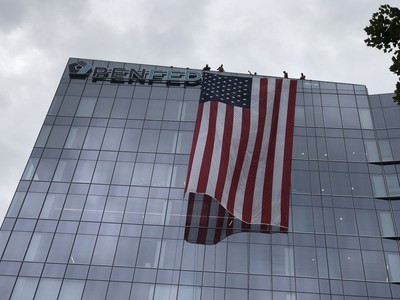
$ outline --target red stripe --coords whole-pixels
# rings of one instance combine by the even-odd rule
[[[229,193],[227,206],[227,210],[231,213],[233,213],[235,204],[236,193],[245,156],[248,143],[250,127],[250,108],[242,108],[242,119],[241,134],[239,144],[238,152],[236,156],[236,160],[230,188]],[[245,222],[249,222],[249,220],[244,220]]]
[[[197,243],[201,244],[205,244],[206,242],[207,233],[209,224],[209,220],[211,207],[211,203],[212,199],[211,196],[204,194],[203,196],[202,203],[202,207],[199,224],[198,232]]]
[[[192,226],[191,227],[192,218],[194,203],[195,194],[193,193],[189,193],[189,198],[187,210],[186,219],[185,229],[184,238],[186,241],[190,242],[189,239],[190,230]]]
[[[279,108],[282,86],[282,79],[276,79],[274,101],[274,106],[272,115],[271,126],[267,158],[265,175],[264,179],[263,196],[262,215],[261,220],[263,224],[270,224],[271,220],[272,191],[273,178],[274,164],[275,155],[276,139],[278,123],[279,113]]]
[[[288,104],[288,110],[286,128],[285,140],[284,159],[283,166],[282,189],[281,212],[281,226],[287,229],[289,220],[289,212],[290,190],[291,169],[292,157],[293,135],[294,129],[295,109],[296,101],[297,81],[292,80],[290,83],[289,95]]]
[[[234,110],[234,105],[226,105],[226,111],[225,115],[224,128],[221,153],[220,163],[215,193],[215,199],[221,201],[222,196],[225,184],[228,167],[230,150],[232,137],[233,122]]]
[[[203,111],[203,103],[199,103],[198,107],[196,120],[191,150],[187,176],[185,184],[185,191],[184,191],[186,194],[188,183],[189,183],[192,166],[193,161],[194,157],[194,153],[196,148],[199,134],[202,117]]]
[[[206,193],[207,184],[209,180],[209,175],[212,158],[213,151],[215,138],[215,133],[217,116],[218,106],[218,101],[210,101],[210,107],[209,120],[207,137],[203,156],[199,175],[199,179],[197,187],[196,192],[201,193]]]
[[[256,180],[259,160],[261,151],[264,129],[266,120],[267,102],[268,82],[267,78],[262,78],[260,81],[259,99],[257,99],[259,102],[258,121],[258,125],[255,144],[251,162],[248,176],[244,195],[243,212],[243,220],[252,220],[252,209],[253,205],[254,191]]]

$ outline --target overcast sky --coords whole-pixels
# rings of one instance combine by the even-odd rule
[[[399,0],[378,1],[374,0],[337,0],[333,1],[303,0],[268,1],[264,0],[204,0],[200,1],[180,0],[98,0],[94,1],[74,0],[65,1],[45,0],[38,1],[24,0],[0,0],[0,224],[3,219],[29,156],[69,56],[73,57],[196,68],[201,68],[207,63],[214,69],[223,63],[227,71],[247,73],[248,69],[264,75],[281,76],[283,70],[287,70],[290,77],[299,77],[303,71],[309,79],[365,84],[370,94],[393,92],[397,78],[388,70],[392,56],[366,46],[363,42],[366,36],[363,30],[374,13],[383,2],[397,7]]]

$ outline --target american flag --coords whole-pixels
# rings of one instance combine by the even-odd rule
[[[185,239],[189,241],[204,244],[215,243],[231,233],[242,231],[267,231],[274,227],[286,232],[288,227],[292,146],[297,80],[257,77],[240,77],[204,72],[201,92],[196,121],[185,191],[189,193],[189,199]]]

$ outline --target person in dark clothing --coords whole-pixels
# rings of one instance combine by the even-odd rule
[[[203,71],[210,71],[211,69],[207,63],[206,65],[203,69]]]
[[[284,78],[288,78],[288,74],[285,70],[284,72],[283,70]]]
[[[217,70],[220,72],[224,72],[225,71],[222,63],[220,66],[219,68],[218,66]]]
[[[301,80],[305,80],[306,78],[306,77],[302,72],[300,78]]]

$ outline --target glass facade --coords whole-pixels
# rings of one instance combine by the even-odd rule
[[[185,242],[184,237],[187,202],[183,192],[201,86],[168,85],[164,83],[125,82],[70,78],[67,66],[0,231],[0,288],[3,299],[97,299],[137,299],[141,300],[204,299],[233,300],[258,299],[313,300],[400,299],[400,258],[398,241],[400,229],[400,151],[400,113],[390,94],[369,96],[365,86],[340,83],[298,80],[293,152],[290,223],[289,233],[241,233],[232,235],[215,245],[198,245]],[[169,70],[164,67],[85,60],[95,67]]]

